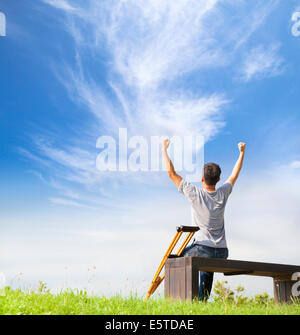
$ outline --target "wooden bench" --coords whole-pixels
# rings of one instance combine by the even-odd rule
[[[193,257],[175,257],[171,255],[167,260],[165,264],[165,278],[164,293],[166,297],[185,300],[192,300],[198,297],[199,275],[199,271],[215,272],[222,273],[226,276],[241,275],[245,275],[273,277],[274,295],[275,302],[292,302],[292,287],[296,282],[291,280],[293,274],[300,271],[300,266],[269,263],[251,262],[247,261],[219,259],[215,258]]]

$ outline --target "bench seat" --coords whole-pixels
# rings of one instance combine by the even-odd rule
[[[226,276],[239,275],[246,275],[272,277],[274,282],[274,297],[277,302],[291,302],[291,289],[295,281],[290,280],[293,274],[300,271],[300,266],[292,265],[269,263],[236,260],[199,257],[178,257],[174,258],[170,257],[165,264],[165,296],[169,296],[175,298],[191,300],[198,297],[199,271],[214,272],[222,273]]]

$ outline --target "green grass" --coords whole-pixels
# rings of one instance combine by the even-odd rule
[[[69,290],[57,294],[53,294],[46,290],[42,291],[31,291],[25,292],[21,290],[13,290],[7,287],[4,294],[0,299],[0,314],[3,315],[106,315],[222,315],[226,314],[229,315],[292,315],[300,315],[300,303],[286,304],[274,304],[273,299],[263,295],[258,296],[254,299],[245,298],[240,296],[233,299],[223,299],[224,297],[218,297],[212,302],[189,302],[173,301],[166,299],[150,299],[145,303],[142,298],[134,297],[123,298],[119,296],[108,298],[101,296],[89,296],[86,292],[80,291],[77,292]]]

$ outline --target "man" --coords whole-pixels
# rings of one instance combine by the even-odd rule
[[[245,151],[246,143],[238,143],[240,154],[231,175],[225,183],[220,187],[216,189],[216,184],[220,181],[221,170],[218,164],[213,163],[209,163],[204,166],[201,182],[203,187],[198,188],[184,180],[175,172],[173,164],[168,155],[167,150],[170,143],[169,138],[162,141],[162,149],[163,159],[169,176],[178,188],[178,191],[186,196],[190,202],[192,209],[192,223],[201,229],[195,235],[194,242],[183,251],[183,256],[195,256],[217,258],[222,258],[226,259],[228,256],[228,252],[225,235],[224,224],[224,213],[227,200],[238,177],[242,167]],[[213,280],[213,273],[209,272],[200,272],[199,296],[200,300],[208,300],[211,291]]]

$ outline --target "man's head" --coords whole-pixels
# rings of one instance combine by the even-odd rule
[[[206,182],[204,183],[208,186],[215,186],[220,179],[221,171],[221,170],[220,166],[214,163],[206,163],[203,169],[203,173],[202,182]]]

